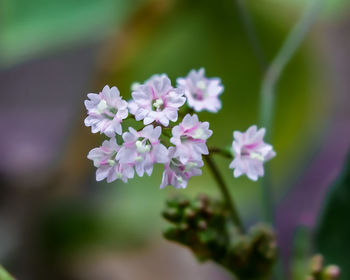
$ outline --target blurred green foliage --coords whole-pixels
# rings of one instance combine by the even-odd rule
[[[129,20],[127,41],[118,42],[125,48],[116,48],[110,58],[112,73],[110,77],[102,77],[104,84],[117,85],[124,97],[130,97],[130,86],[134,81],[142,82],[155,73],[167,73],[175,84],[176,77],[185,76],[193,68],[205,67],[208,75],[221,77],[226,91],[222,94],[223,109],[217,114],[199,113],[200,119],[209,121],[214,132],[208,144],[222,147],[232,144],[232,130],[245,130],[252,124],[257,123],[259,92],[262,74],[244,33],[234,2],[230,0],[215,2],[207,0],[180,1],[169,1],[169,5],[158,11],[159,15],[152,18],[149,13],[152,9],[140,12]],[[63,210],[55,216],[61,226],[50,232],[55,232],[51,241],[63,247],[76,243],[76,236],[83,235],[86,228],[99,229],[105,233],[101,235],[92,230],[94,242],[104,242],[106,235],[114,237],[111,243],[118,247],[148,239],[151,236],[160,235],[161,223],[160,213],[164,199],[170,194],[181,192],[192,195],[202,192],[219,196],[216,186],[207,169],[203,168],[203,176],[192,178],[186,190],[176,190],[170,187],[159,192],[162,171],[159,165],[151,176],[130,180],[128,184],[114,183],[105,188],[104,183],[96,184],[96,188],[103,188],[99,211],[91,217],[82,217],[81,214],[89,216],[89,211],[70,208],[71,219],[61,221],[59,215],[66,216],[67,212]],[[315,149],[318,137],[328,116],[328,110],[331,103],[325,94],[327,88],[324,84],[323,73],[319,70],[321,53],[316,52],[314,43],[310,40],[302,48],[287,68],[278,88],[275,135],[273,143],[278,156],[270,163],[275,190],[282,194],[290,184],[289,181],[301,171],[306,158],[311,156]],[[280,15],[273,17],[258,5],[251,4],[251,12],[265,51],[269,60],[274,56],[294,22],[287,19],[280,21]],[[232,172],[228,167],[229,163],[227,159],[215,158],[245,219],[259,216],[260,194],[259,184],[250,181],[246,178],[233,179]],[[136,19],[136,32],[131,31]],[[98,219],[103,219],[103,226],[99,225]],[[89,245],[91,240],[86,238],[85,245]],[[74,232],[70,237],[65,230]]]
[[[123,96],[130,96],[130,85],[136,81],[142,82],[155,73],[168,73],[174,84],[177,77],[184,76],[193,68],[205,67],[209,76],[221,77],[226,91],[222,94],[223,109],[217,114],[199,113],[200,120],[209,120],[214,133],[208,144],[222,147],[232,144],[232,130],[245,130],[252,124],[257,123],[259,92],[262,74],[243,30],[234,1],[184,0],[173,1],[167,0],[168,6],[157,11],[161,15],[152,18],[153,9],[146,13],[133,13],[151,1],[143,0],[128,1],[98,0],[77,1],[63,0],[57,1],[31,0],[6,0],[1,2],[1,15],[0,52],[2,65],[11,65],[20,61],[70,46],[74,44],[98,41],[113,32],[122,33],[127,22],[129,28],[136,21],[140,24],[137,31],[127,35],[124,49],[115,49],[109,62],[112,66],[112,77],[102,77],[104,83],[118,86]],[[53,204],[43,224],[45,247],[53,253],[64,254],[107,240],[108,246],[120,247],[139,243],[156,234],[160,235],[161,223],[160,213],[164,199],[170,194],[180,191],[169,187],[159,192],[162,169],[158,166],[151,177],[131,179],[127,185],[119,182],[105,187],[104,183],[95,184],[96,189],[101,188],[102,199],[91,209],[90,202],[70,205]],[[273,143],[278,156],[270,163],[274,190],[280,195],[291,185],[290,181],[296,177],[306,164],[306,158],[311,157],[321,139],[320,135],[327,120],[332,101],[326,94],[327,90],[324,79],[322,53],[317,51],[317,43],[309,39],[286,69],[277,91],[276,127]],[[276,8],[272,0],[258,1],[248,1],[251,13],[268,60],[273,58],[299,14],[300,8],[295,8],[293,17],[284,17],[284,13],[289,13],[293,1],[285,1]],[[215,158],[220,166],[243,215],[247,219],[256,219],[259,215],[259,185],[243,177],[234,180],[227,159]],[[191,179],[187,189],[181,192],[192,195],[202,192],[219,196],[214,181],[205,167],[202,176]]]
[[[80,44],[90,42],[96,42],[100,40],[110,33],[117,26],[123,22],[134,9],[135,9],[145,0],[134,0],[130,1],[120,0],[38,0],[3,0],[0,4],[0,66],[7,66],[25,59],[62,49],[74,44]]]
[[[315,249],[324,256],[326,262],[338,265],[341,270],[341,279],[350,279],[350,238],[350,225],[347,221],[350,210],[350,154],[349,154],[343,170],[338,178],[331,188],[328,194],[319,219],[315,239]]]
[[[119,25],[125,21],[131,13],[135,11],[140,5],[145,3],[147,0],[77,0],[73,1],[69,0],[34,0],[30,1],[24,0],[3,0],[0,4],[0,50],[1,66],[10,65],[25,59],[58,49],[65,48],[69,45],[90,41],[94,42],[109,34],[114,27]],[[262,9],[274,10],[276,8],[280,9],[282,6],[287,12],[290,6],[296,8],[296,12],[308,1],[304,0],[293,1],[277,0],[266,0],[264,1],[249,1],[252,6],[257,6]],[[325,12],[326,14],[336,18],[344,11],[349,2],[346,0],[329,0]],[[166,2],[172,0],[163,0]]]
[[[14,279],[0,264],[0,280],[14,280]]]

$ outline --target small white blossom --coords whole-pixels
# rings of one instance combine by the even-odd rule
[[[122,164],[115,159],[116,155],[120,148],[116,142],[115,138],[111,138],[110,140],[105,140],[101,147],[95,148],[90,151],[88,155],[88,159],[93,160],[94,166],[97,167],[96,176],[96,180],[100,181],[106,178],[108,183],[109,183],[117,179],[120,179],[125,182],[130,178],[134,178],[134,170],[132,164]]]
[[[221,102],[218,96],[223,92],[224,88],[219,78],[209,78],[205,77],[205,71],[203,67],[197,71],[193,70],[184,78],[177,78],[177,86],[184,90],[189,106],[197,112],[204,110],[211,112],[217,112],[221,107]]]
[[[263,128],[257,130],[257,126],[253,125],[244,133],[237,131],[233,132],[234,140],[232,144],[232,148],[234,153],[234,159],[231,163],[229,167],[234,169],[234,177],[238,177],[242,175],[242,174],[246,174],[249,179],[256,181],[258,177],[264,175],[264,170],[263,166],[264,162],[274,157],[276,154],[272,146],[264,142],[263,138],[265,134],[265,129]]]
[[[165,146],[159,142],[159,138],[161,134],[161,127],[154,127],[151,125],[149,125],[145,127],[140,131],[137,131],[131,127],[129,128],[129,132],[125,132],[122,137],[123,137],[124,142],[122,146],[117,154],[116,159],[125,164],[131,164],[135,167],[136,171],[139,176],[143,176],[145,171],[148,175],[151,175],[154,163],[166,163],[168,159],[168,152]]]
[[[185,164],[181,163],[181,162],[178,158],[174,157],[176,151],[176,147],[169,147],[169,153],[168,162],[164,166],[164,170],[162,180],[160,187],[161,188],[171,185],[177,188],[186,188],[189,179],[193,176],[198,176],[202,174],[201,168],[203,165],[203,160],[195,161],[190,161]]]
[[[137,121],[142,120],[145,125],[151,124],[153,122],[159,123],[164,126],[168,126],[170,121],[174,122],[177,121],[179,108],[185,103],[186,99],[183,95],[183,91],[172,87],[170,80],[165,73],[161,75],[154,75],[142,85],[138,84],[134,84],[132,87],[133,90],[132,95],[133,99],[129,106],[130,112],[134,115]]]
[[[184,164],[189,161],[196,160],[196,161],[201,160],[203,154],[208,155],[208,149],[206,144],[206,140],[212,135],[212,131],[209,128],[209,122],[200,122],[196,114],[193,115],[187,114],[179,125],[175,126],[172,130],[172,137],[169,141],[175,145],[176,145],[176,149],[174,157],[178,157],[180,161]]]
[[[85,125],[89,127],[90,126],[93,133],[97,133],[98,132],[103,133],[109,137],[114,137],[116,133],[120,135],[122,134],[122,130],[121,123],[123,119],[127,118],[128,114],[128,106],[127,102],[120,97],[119,90],[115,87],[110,88],[107,84],[99,94],[90,93],[88,96],[89,100],[85,100],[85,105],[88,112],[88,116],[85,120]]]

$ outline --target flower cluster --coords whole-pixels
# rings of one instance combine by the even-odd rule
[[[171,185],[177,188],[185,188],[190,178],[201,174],[201,168],[204,164],[202,158],[203,154],[208,156],[209,152],[206,141],[212,134],[208,122],[201,122],[195,112],[206,110],[210,112],[217,112],[221,107],[219,96],[224,89],[219,78],[205,78],[205,72],[203,68],[197,71],[193,70],[184,78],[177,78],[177,86],[173,87],[170,80],[166,74],[154,75],[142,84],[136,83],[132,85],[131,93],[132,99],[127,102],[121,97],[118,88],[105,86],[99,94],[90,93],[85,103],[88,115],[85,121],[85,126],[90,126],[92,132],[104,134],[111,139],[102,142],[102,146],[93,149],[89,152],[88,157],[97,169],[96,174],[97,182],[105,179],[109,182],[119,179],[125,182],[134,177],[136,171],[137,176],[152,175],[154,164],[162,164],[164,168],[161,184],[161,188]],[[235,178],[245,173],[252,181],[263,175],[263,163],[275,155],[272,146],[263,142],[264,129],[257,130],[256,126],[252,126],[246,133],[234,132],[234,140],[232,146],[235,157],[230,166],[234,171]],[[143,127],[140,131],[122,124],[125,119],[133,119],[143,123]],[[189,106],[187,115],[182,109],[186,102]]]
[[[134,177],[136,171],[137,176],[151,175],[155,163],[164,164],[164,172],[160,188],[171,185],[177,188],[185,188],[189,179],[193,176],[201,175],[201,167],[203,166],[202,155],[208,155],[206,141],[212,134],[208,122],[200,122],[196,114],[187,114],[179,121],[179,110],[186,103],[188,92],[187,88],[183,86],[173,87],[170,80],[166,74],[153,76],[142,84],[133,84],[131,93],[132,99],[128,102],[121,98],[118,88],[105,86],[99,94],[88,93],[89,100],[84,101],[89,115],[85,120],[85,125],[90,126],[93,133],[100,132],[111,138],[103,142],[102,146],[91,150],[88,157],[97,169],[96,174],[96,181],[105,179],[109,182],[119,179],[125,182],[129,179]],[[128,118],[133,118],[137,121],[142,121],[144,126],[141,130],[137,131],[132,127],[128,127],[124,130],[122,126],[123,120]],[[211,94],[203,93],[202,104],[208,103],[206,107],[210,108],[213,98]],[[212,81],[202,76],[202,83],[210,85]],[[119,139],[121,143],[116,142],[119,134]]]

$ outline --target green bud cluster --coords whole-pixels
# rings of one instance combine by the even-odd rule
[[[223,266],[234,274],[240,279],[267,279],[271,272],[272,266],[276,258],[277,253],[275,236],[271,229],[265,225],[257,225],[249,229],[248,233],[244,234],[240,233],[231,220],[228,212],[223,202],[211,199],[205,195],[200,195],[196,198],[191,200],[183,197],[176,197],[168,200],[162,216],[172,224],[163,232],[166,239],[180,243],[190,248],[198,259],[198,260],[203,261],[211,260]]]
[[[322,255],[318,254],[311,258],[310,264],[309,271],[308,275],[306,276],[306,280],[335,280],[339,279],[340,275],[340,269],[338,266],[334,265],[330,265],[324,266],[324,260]]]

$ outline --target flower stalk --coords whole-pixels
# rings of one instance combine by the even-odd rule
[[[237,227],[240,232],[244,234],[245,230],[232,197],[231,196],[227,186],[218,168],[213,160],[210,155],[205,157],[204,158],[213,176],[216,181],[219,188],[226,203],[227,207],[230,212],[231,217],[233,221]]]

